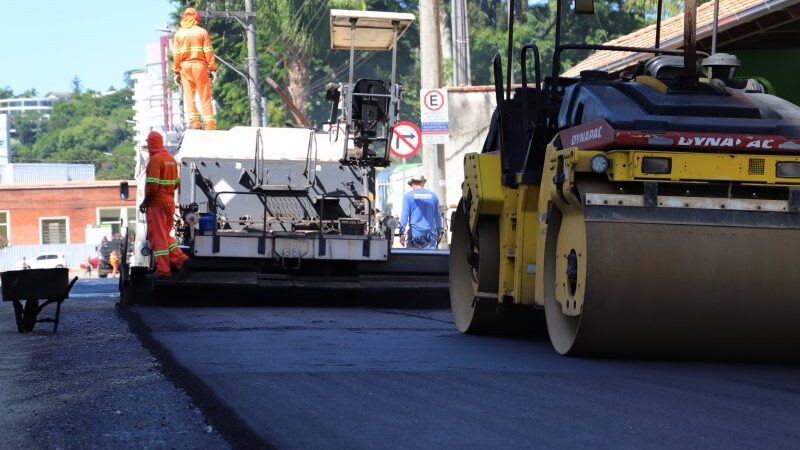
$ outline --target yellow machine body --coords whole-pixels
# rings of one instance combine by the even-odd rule
[[[790,338],[788,318],[800,313],[800,301],[792,302],[800,282],[785,282],[785,273],[761,275],[762,281],[747,280],[748,271],[758,278],[760,271],[748,265],[765,266],[774,257],[786,264],[800,263],[800,249],[791,231],[775,225],[725,223],[720,226],[687,218],[697,212],[727,216],[742,213],[758,221],[761,213],[788,216],[790,207],[788,200],[705,197],[691,194],[657,196],[657,205],[647,205],[643,194],[620,193],[617,186],[637,187],[646,182],[662,186],[688,186],[699,193],[708,183],[724,181],[744,186],[794,186],[799,180],[777,177],[776,163],[800,162],[800,157],[640,150],[634,149],[599,151],[570,147],[558,149],[551,142],[546,151],[541,185],[502,186],[498,153],[470,154],[465,157],[465,178],[462,203],[468,204],[468,226],[473,239],[480,237],[480,273],[474,273],[475,311],[455,316],[460,330],[480,332],[506,327],[516,313],[498,313],[505,310],[544,309],[548,314],[547,327],[556,350],[563,354],[648,353],[647,344],[635,345],[630,342],[645,335],[659,343],[675,342],[675,348],[665,352],[693,355],[716,351],[723,354],[785,354],[788,346],[765,344],[773,339],[783,342]],[[730,314],[728,326],[742,322],[741,330],[747,328],[745,315],[759,320],[742,295],[756,296],[765,289],[776,289],[778,299],[770,308],[781,316],[772,320],[776,333],[765,333],[762,340],[754,330],[744,331],[737,348],[731,348],[730,339],[710,339],[707,346],[696,346],[697,336],[707,332],[717,335],[731,335],[731,329],[720,330],[720,325],[690,323],[692,307],[711,316]],[[672,214],[673,219],[595,219],[585,209],[607,207],[628,213],[654,211]],[[658,176],[642,172],[641,162],[644,157],[671,158],[671,174]],[[659,322],[672,320],[680,321],[669,326],[686,329],[685,342],[658,327]],[[608,170],[600,176],[592,172],[591,160],[599,155],[608,159]],[[619,299],[587,310],[585,301],[601,304],[597,297]],[[696,305],[718,292],[730,299],[714,299],[707,305]],[[690,264],[708,254],[707,262],[697,262],[706,269],[693,270]],[[578,333],[583,319],[591,314],[591,327]],[[670,284],[654,294],[647,291],[661,282]],[[451,261],[451,290],[455,271],[460,269]],[[636,313],[634,305],[644,305],[648,308]],[[732,312],[720,313],[714,308],[729,308]],[[726,279],[736,272],[736,283]],[[481,313],[480,321],[469,315]],[[451,258],[460,253],[453,248]]]
[[[500,303],[519,305],[534,305],[534,288],[536,269],[536,236],[524,232],[536,227],[538,210],[539,192],[538,186],[523,185],[518,188],[510,188],[502,185],[500,181],[500,159],[498,153],[471,153],[465,156],[465,181],[462,188],[462,197],[471,199],[469,213],[470,229],[473,234],[477,232],[479,217],[489,217],[498,221],[499,257],[497,264],[499,271],[499,281],[497,292],[493,292]]]
[[[698,60],[694,33],[684,33],[683,51],[562,43],[557,25],[550,77],[544,77],[537,43],[522,46],[518,66],[512,65],[514,36],[509,26],[507,71],[520,70],[519,87],[514,87],[499,54],[493,59],[496,105],[480,154],[467,154],[462,199],[453,215],[449,270],[451,308],[457,329],[466,333],[504,333],[514,330],[545,329],[556,352],[567,355],[589,355],[762,358],[800,358],[800,280],[795,271],[800,265],[800,107],[774,95],[758,80],[741,80],[734,75],[741,62],[733,55],[720,53]],[[655,55],[617,73],[586,69],[573,79],[562,76],[562,51],[577,49],[642,53]],[[696,28],[693,2],[686,2],[685,28]],[[514,8],[509,8],[509,23],[513,24]],[[555,21],[560,24],[560,6]]]

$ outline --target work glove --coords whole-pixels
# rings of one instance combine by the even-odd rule
[[[180,74],[175,74],[173,79],[176,84],[180,86],[181,84],[181,78]]]
[[[144,203],[143,203],[139,206],[139,210],[142,214],[146,214],[147,212],[147,205]]]
[[[211,71],[210,73],[209,71],[209,77],[212,84],[216,79],[217,75],[215,71]]]

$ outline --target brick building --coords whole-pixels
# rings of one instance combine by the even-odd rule
[[[120,181],[86,181],[61,183],[0,185],[0,238],[4,238],[14,245],[63,244],[79,244],[85,242],[87,225],[110,224],[114,233],[120,232],[120,219],[130,227],[135,223],[135,181],[129,181],[131,195],[128,200],[120,199],[119,189]]]

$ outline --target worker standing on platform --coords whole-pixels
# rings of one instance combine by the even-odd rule
[[[182,86],[184,97],[184,108],[186,112],[188,125],[192,129],[200,129],[202,120],[202,128],[209,130],[217,129],[211,98],[211,82],[215,78],[217,68],[214,53],[208,33],[205,29],[197,25],[200,19],[200,14],[192,7],[185,9],[180,21],[180,28],[174,33],[173,52],[173,67],[176,83]],[[196,93],[199,97],[201,111],[199,113],[195,98]]]
[[[436,248],[439,238],[439,234],[442,228],[441,223],[441,217],[439,213],[439,200],[435,193],[425,189],[426,180],[423,174],[412,177],[408,183],[413,189],[405,194],[400,222],[400,242],[410,248]]]
[[[140,210],[146,213],[147,235],[155,262],[156,277],[161,278],[171,276],[171,266],[181,270],[189,259],[180,249],[171,234],[175,211],[174,193],[179,183],[178,169],[176,161],[165,148],[161,134],[152,130],[147,137],[147,146],[150,157],[147,166],[145,197],[140,206]]]

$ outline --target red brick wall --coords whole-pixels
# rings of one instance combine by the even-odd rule
[[[0,210],[10,210],[10,243],[17,245],[40,244],[40,217],[68,217],[69,235],[69,243],[85,243],[85,225],[97,224],[97,208],[106,207],[135,207],[135,184],[131,183],[129,200],[119,200],[119,185],[112,186],[56,187],[44,189],[40,188],[29,188],[0,189]]]

